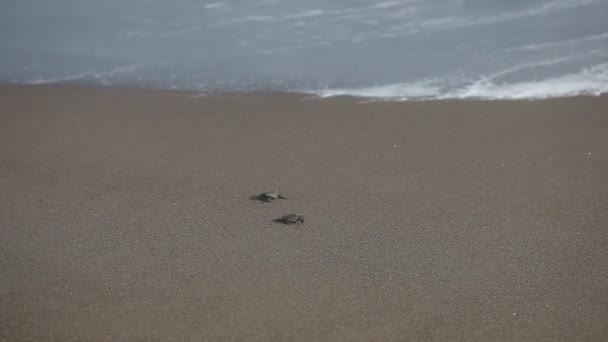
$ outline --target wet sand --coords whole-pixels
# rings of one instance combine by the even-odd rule
[[[363,103],[359,100],[340,98],[322,100],[275,94],[192,97],[183,93],[59,86],[24,87],[0,85],[0,341],[273,340],[482,340],[607,340],[608,331],[608,97],[584,97],[538,101]],[[250,200],[250,195],[278,187],[289,199],[268,204]],[[306,215],[305,225],[286,226],[271,221],[290,212]]]

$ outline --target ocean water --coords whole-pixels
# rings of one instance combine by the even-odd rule
[[[192,90],[204,92],[273,90],[305,92],[322,96],[346,95],[396,99],[461,98],[509,99],[553,97],[608,93],[608,0],[227,0],[52,0],[4,0],[0,12],[0,81],[31,84],[71,82]]]

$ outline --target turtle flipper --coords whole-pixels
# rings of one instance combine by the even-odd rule
[[[281,195],[278,195],[278,198],[283,199],[287,199],[287,198]]]

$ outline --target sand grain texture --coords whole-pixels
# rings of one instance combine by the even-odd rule
[[[179,93],[63,86],[39,87],[1,86],[0,103],[0,341],[38,340],[290,340],[606,340],[608,331],[608,97],[585,97],[539,101],[363,103],[350,99],[317,100],[274,94],[193,97]],[[277,187],[288,199],[267,204],[248,199],[251,195]],[[271,221],[292,211],[307,216],[305,225],[285,226]]]

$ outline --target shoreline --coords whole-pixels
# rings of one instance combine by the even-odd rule
[[[0,87],[35,88],[96,89],[133,91],[136,92],[152,92],[169,93],[187,95],[194,98],[210,96],[215,97],[229,97],[234,96],[238,97],[257,96],[283,96],[292,97],[298,99],[315,100],[338,99],[345,99],[355,101],[359,103],[392,103],[415,102],[444,102],[448,101],[459,102],[485,102],[506,101],[510,102],[517,101],[525,102],[536,101],[545,101],[565,99],[586,98],[604,97],[608,96],[608,92],[600,94],[591,94],[587,93],[565,96],[554,96],[522,98],[500,98],[478,97],[453,98],[423,97],[410,98],[402,97],[380,97],[349,95],[339,95],[325,96],[317,94],[312,91],[290,90],[268,90],[232,91],[214,90],[208,91],[202,90],[162,88],[157,88],[141,86],[119,85],[103,85],[84,82],[63,82],[39,84],[4,82],[0,81]]]
[[[178,91],[63,85],[4,85],[0,85],[0,222],[3,231],[0,259],[0,340],[251,340],[602,340],[608,336],[608,234],[608,95],[531,100],[360,101],[354,98],[309,99],[289,94],[255,93],[193,97]],[[289,199],[267,204],[249,200],[249,196],[276,188]],[[306,216],[306,223],[293,228],[271,221],[291,212]]]

